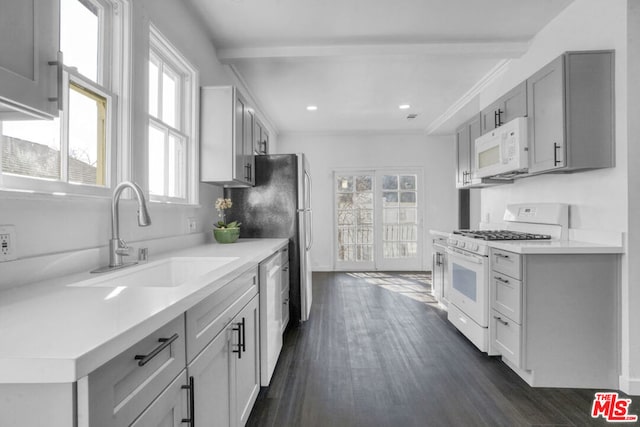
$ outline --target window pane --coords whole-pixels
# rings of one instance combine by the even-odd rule
[[[72,0],[61,0],[60,21],[60,39],[61,49],[64,55],[64,63],[69,66],[76,67],[81,74],[98,83],[98,54],[99,26],[98,9],[88,1]]]
[[[163,84],[162,93],[162,121],[171,126],[179,129],[177,122],[177,110],[176,106],[177,92],[178,87],[177,82],[178,78],[175,74],[170,72],[165,63],[165,70],[162,77],[163,79],[162,86]]]
[[[357,176],[356,179],[356,191],[360,192],[365,191],[371,191],[372,189],[372,176]]]
[[[405,204],[415,205],[416,203],[416,193],[414,192],[401,192],[400,195],[400,201],[401,203],[407,205]]]
[[[338,192],[353,192],[353,177],[349,176],[350,177],[339,176],[336,178],[337,184],[336,182],[337,187],[336,187]]]
[[[400,179],[400,189],[403,190],[415,190],[416,188],[416,176],[414,175],[410,175],[408,176],[401,176]]]
[[[69,127],[68,131],[69,151],[69,182],[99,185],[105,185],[105,171],[106,167],[105,160],[105,123],[106,99],[94,93],[79,87],[74,84],[70,84],[69,97]]]
[[[383,203],[385,206],[390,205],[397,205],[398,203],[398,193],[396,192],[383,192]]]
[[[10,121],[1,122],[0,128],[4,137],[0,138],[2,145],[2,172],[19,175],[60,180],[60,131],[59,118],[50,121],[44,120]]]
[[[149,126],[149,189],[150,193],[158,195],[165,195],[165,133],[162,131],[152,126]]]
[[[382,189],[385,190],[397,190],[398,188],[398,177],[394,175],[384,175],[383,178]]]
[[[149,114],[154,117],[158,118],[158,76],[159,71],[157,65],[152,58],[149,62]]]
[[[169,135],[169,149],[168,172],[169,192],[168,196],[181,198],[185,196],[184,191],[184,171],[185,167],[184,163],[185,159],[184,152],[184,144],[182,139],[173,135]]]

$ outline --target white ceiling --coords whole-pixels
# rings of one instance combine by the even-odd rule
[[[220,61],[230,65],[244,83],[271,124],[279,133],[304,132],[417,131],[436,128],[445,113],[480,81],[510,58],[517,57],[524,53],[531,38],[573,0],[190,0],[207,24]],[[398,104],[411,104],[411,110],[398,110]],[[308,112],[305,107],[310,104],[317,105],[318,111]],[[410,120],[405,117],[412,112],[418,117]]]

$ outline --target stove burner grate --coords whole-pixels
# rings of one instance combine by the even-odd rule
[[[458,234],[467,237],[484,240],[550,240],[552,236],[544,234],[529,233],[505,230],[459,230],[454,232],[454,234]]]

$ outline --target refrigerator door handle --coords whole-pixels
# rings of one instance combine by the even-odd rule
[[[310,221],[309,220],[308,240],[308,244],[306,248],[307,251],[311,249],[313,242],[313,212],[312,210],[308,210]]]

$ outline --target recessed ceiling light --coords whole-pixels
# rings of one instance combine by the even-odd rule
[[[409,104],[401,104],[400,106],[399,104],[399,109],[403,110],[408,109],[411,107]]]
[[[305,108],[309,111],[315,111],[319,108],[315,105],[309,105]]]

